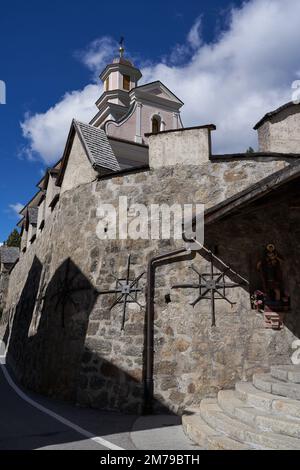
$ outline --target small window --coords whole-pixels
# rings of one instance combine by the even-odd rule
[[[130,89],[130,76],[128,75],[123,75],[123,89],[129,91]]]
[[[160,130],[160,121],[158,117],[153,117],[152,120],[152,133],[157,134]]]
[[[109,79],[108,77],[105,81],[105,91],[109,91]]]

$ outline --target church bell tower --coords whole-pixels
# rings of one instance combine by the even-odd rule
[[[119,56],[114,59],[111,64],[107,65],[100,75],[100,78],[104,85],[104,91],[102,95],[96,103],[99,111],[90,124],[100,127],[108,120],[117,120],[123,117],[128,110],[130,105],[130,101],[129,92],[137,86],[139,80],[142,76],[141,71],[133,65],[133,63],[124,57],[125,50],[123,44],[123,38],[120,42],[119,52]]]
[[[115,58],[112,63],[107,66],[100,75],[100,79],[104,82],[104,88],[105,92],[116,90],[122,90],[128,92],[133,88],[137,86],[138,81],[142,76],[142,75],[139,69],[135,68],[133,64],[129,60],[124,58],[124,54],[125,50],[121,40],[119,50],[119,57]]]

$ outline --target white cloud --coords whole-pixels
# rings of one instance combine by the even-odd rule
[[[118,49],[117,42],[110,37],[105,36],[95,40],[86,48],[82,50],[75,53],[75,57],[77,57],[82,62],[93,72],[98,75],[107,64],[110,63],[115,54]]]
[[[299,0],[252,0],[244,3],[241,8],[233,8],[226,27],[212,43],[205,43],[201,35],[201,24],[206,18],[198,18],[188,34],[186,44],[175,46],[168,60],[162,60],[143,68],[144,81],[161,80],[185,102],[183,110],[183,121],[186,126],[213,122],[217,125],[217,132],[213,133],[214,151],[225,152],[244,151],[251,145],[256,147],[256,133],[251,129],[257,120],[266,112],[291,99],[292,93],[291,84],[298,77],[300,30],[299,26],[300,4]],[[61,101],[45,113],[26,117],[22,125],[24,135],[29,141],[29,152],[38,154],[48,165],[60,157],[70,122],[73,117],[88,121],[95,112],[94,102],[101,94],[100,86],[93,83],[83,89],[66,94]],[[77,54],[85,65],[95,74],[113,57],[115,48],[113,41],[106,37],[95,41],[84,51]]]
[[[110,38],[104,37],[92,42],[85,50],[76,52],[75,56],[94,73],[93,82],[83,89],[66,93],[59,102],[44,113],[40,113],[32,115],[29,112],[21,124],[23,135],[29,142],[24,152],[29,158],[33,159],[39,157],[48,165],[55,163],[61,156],[71,123],[73,118],[88,122],[96,114],[97,110],[95,102],[102,93],[102,87],[96,76],[113,57],[117,49],[116,42]]]
[[[20,214],[19,214],[22,209],[23,209],[24,205],[24,204],[17,202],[19,203],[11,204],[9,206],[10,211],[11,211],[16,215],[19,217],[20,217]]]
[[[99,85],[93,84],[89,84],[84,89],[66,93],[61,101],[44,113],[26,116],[24,122],[21,124],[23,135],[29,141],[29,145],[26,150],[27,154],[30,158],[35,158],[36,155],[40,156],[47,165],[54,163],[60,158],[67,138],[69,128],[73,118],[88,122],[96,112],[95,102],[101,93],[101,89]]]
[[[200,47],[202,42],[201,35],[202,18],[200,17],[198,18],[197,18],[189,33],[187,37],[187,39],[192,48],[196,49]]]

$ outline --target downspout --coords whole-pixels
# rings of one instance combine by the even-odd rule
[[[146,336],[145,359],[146,363],[144,381],[144,414],[151,414],[153,406],[154,384],[153,376],[154,354],[154,303],[155,281],[155,273],[156,263],[163,261],[170,261],[174,260],[179,262],[182,259],[176,257],[179,255],[191,253],[191,249],[189,248],[189,244],[193,243],[193,251],[198,252],[203,250],[207,253],[212,253],[208,250],[194,238],[190,239],[187,238],[185,233],[183,233],[183,239],[186,243],[186,247],[179,249],[160,255],[151,258],[148,263],[147,276],[147,285],[146,294],[147,298],[146,307]],[[218,257],[214,256],[214,258],[227,267]],[[199,248],[195,250],[195,244],[199,246]],[[246,283],[249,282],[240,276]]]
[[[156,263],[160,261],[168,261],[181,254],[190,252],[189,248],[183,248],[153,257],[148,261],[147,278],[147,289],[146,294],[147,298],[146,309],[146,336],[145,359],[146,363],[144,381],[144,414],[151,414],[152,410],[154,389],[153,375],[154,355],[154,303],[155,281],[155,273]]]

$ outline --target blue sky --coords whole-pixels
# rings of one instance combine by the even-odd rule
[[[298,18],[299,2],[295,0],[250,0],[244,4],[240,1],[163,1],[153,0],[149,3],[138,1],[125,1],[106,2],[97,0],[40,2],[36,0],[22,1],[1,2],[0,29],[0,80],[5,81],[7,88],[7,105],[0,105],[0,156],[1,160],[0,187],[0,242],[5,239],[18,220],[14,207],[29,200],[34,193],[36,184],[45,168],[59,158],[72,116],[87,120],[94,108],[90,101],[102,93],[101,85],[96,76],[115,53],[115,41],[124,34],[128,53],[143,70],[145,80],[160,79],[186,101],[185,121],[186,125],[214,121],[220,129],[216,142],[216,150],[239,150],[256,142],[249,130],[262,113],[286,100],[289,95],[291,82],[299,77],[300,64],[295,62],[299,54],[295,49],[299,41],[299,26],[293,23],[293,17]],[[278,48],[277,39],[270,40],[270,31],[282,36],[283,47]],[[228,124],[235,121],[244,128],[234,129]],[[277,30],[280,20],[287,31]],[[232,107],[232,119],[225,119]],[[286,5],[282,11],[280,3]]]

